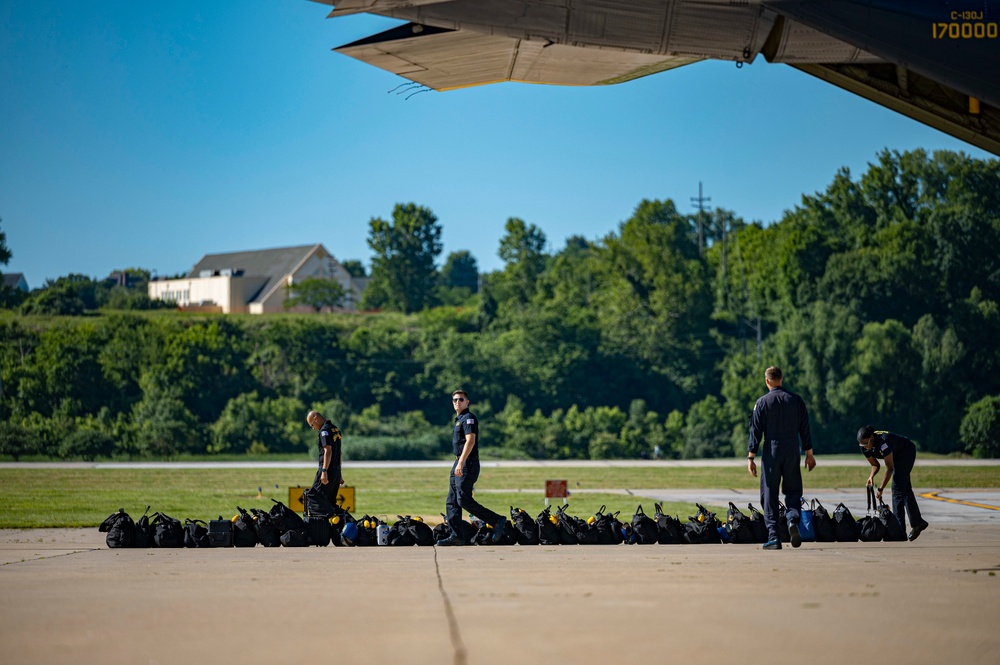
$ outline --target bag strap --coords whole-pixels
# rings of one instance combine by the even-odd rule
[[[870,513],[876,505],[875,496],[875,491],[873,485],[866,485],[867,501],[867,512]]]
[[[643,509],[641,504],[639,504],[636,510],[635,515],[640,515],[644,517],[646,516]]]

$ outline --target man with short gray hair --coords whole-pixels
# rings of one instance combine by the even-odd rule
[[[331,504],[335,506],[339,488],[343,484],[342,471],[342,434],[339,428],[319,413],[314,410],[308,413],[307,422],[313,430],[319,430],[318,439],[319,452],[318,457],[319,465],[312,489],[322,494],[328,498]]]
[[[779,482],[785,495],[790,542],[795,549],[802,543],[798,527],[803,489],[800,467],[799,437],[806,456],[806,465],[809,472],[815,467],[808,414],[802,397],[782,388],[783,374],[780,368],[772,366],[765,371],[765,382],[770,392],[757,400],[750,420],[748,452],[748,471],[757,478],[755,459],[759,451],[762,457],[761,496],[769,539],[762,549],[782,550],[778,524]]]

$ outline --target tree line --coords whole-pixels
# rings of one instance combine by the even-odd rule
[[[433,457],[448,451],[451,389],[466,388],[483,423],[483,445],[497,456],[586,459],[661,455],[680,458],[733,456],[745,450],[748,415],[763,388],[763,369],[777,363],[808,406],[818,453],[856,452],[854,434],[863,423],[909,435],[925,451],[998,456],[1000,447],[1000,163],[953,152],[882,152],[859,178],[842,169],[824,191],[808,195],[773,224],[748,223],[729,210],[683,215],[671,200],[642,200],[629,217],[601,239],[572,237],[554,251],[540,226],[510,218],[497,250],[504,267],[481,275],[470,252],[454,252],[441,264],[440,223],[429,209],[412,203],[396,205],[390,220],[370,220],[371,275],[360,313],[256,317],[120,311],[66,318],[19,313],[0,317],[0,455],[31,455],[161,457],[182,453],[305,452],[314,440],[303,419],[307,409],[318,408],[345,429],[345,455],[361,457]]]

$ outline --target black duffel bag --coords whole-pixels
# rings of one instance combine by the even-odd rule
[[[727,528],[731,542],[737,544],[750,544],[755,542],[754,536],[750,522],[750,518],[741,512],[732,501],[730,502],[727,514]]]
[[[769,534],[763,514],[749,502],[748,507],[750,512],[749,525],[753,538],[753,543],[758,544],[762,544],[768,542],[769,538]]]
[[[567,514],[568,504],[557,507],[556,514],[557,523],[556,525],[560,544],[567,545],[574,545],[580,543],[577,533],[577,521]]]
[[[881,542],[885,535],[885,526],[874,513],[877,507],[874,487],[870,485],[866,487],[867,501],[867,507],[866,516],[858,520],[858,539],[863,542]]]
[[[658,503],[655,506],[655,511],[654,518],[657,524],[658,540],[659,544],[683,544],[685,541],[683,537],[683,524],[674,516],[667,515],[662,512],[662,505]]]
[[[237,506],[238,515],[233,522],[233,543],[235,547],[255,547],[258,541],[258,538],[254,523],[253,516],[245,510]]]
[[[262,510],[255,508],[251,509],[255,517],[254,524],[258,540],[263,547],[278,547],[281,545],[280,536],[280,531],[273,522],[270,514]]]
[[[511,506],[510,511],[511,521],[507,528],[513,528],[519,545],[539,545],[538,526],[534,519],[532,519],[528,513],[521,509]]]
[[[816,542],[836,542],[837,538],[835,523],[829,513],[818,499],[811,499],[810,506],[812,511]]]
[[[269,512],[273,524],[277,527],[282,534],[290,530],[305,531],[305,524],[303,518],[279,501],[271,499],[274,504]]]
[[[153,531],[153,537],[156,547],[163,548],[179,548],[184,547],[184,530],[180,521],[161,512],[154,514],[151,523]]]
[[[184,546],[190,548],[206,548],[210,546],[209,544],[207,523],[202,520],[192,519],[186,519],[184,526]]]
[[[551,506],[546,506],[536,519],[536,524],[538,528],[539,544],[544,545],[559,545],[561,542],[558,529],[551,514]]]
[[[878,500],[879,505],[876,511],[876,515],[886,528],[883,541],[892,542],[906,541],[907,537],[903,526],[897,517],[881,499]]]
[[[135,528],[135,524],[131,517],[126,513],[122,507],[119,510],[105,519],[99,527],[99,532],[107,533],[106,539],[106,543],[109,548],[124,548],[131,547],[133,543]]]
[[[658,543],[659,538],[657,522],[645,514],[641,504],[638,506],[631,523],[633,532],[635,536],[637,544],[654,544]]]
[[[849,509],[841,502],[835,509],[833,515],[834,531],[837,542],[856,542],[859,540],[858,525]]]

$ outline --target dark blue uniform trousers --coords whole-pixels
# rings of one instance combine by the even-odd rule
[[[893,511],[903,527],[905,532],[906,526],[904,507],[909,516],[911,526],[923,525],[923,521],[912,487],[910,475],[915,462],[916,451],[912,446],[907,449],[899,450],[893,453],[893,459],[894,465],[892,483],[892,499]]]
[[[789,523],[793,522],[797,523],[799,519],[803,487],[800,466],[799,444],[797,440],[787,441],[777,441],[771,440],[761,444],[762,466],[760,476],[761,498],[766,526],[771,540],[779,540],[778,521],[779,483],[785,496],[786,518]]]
[[[454,474],[458,459],[453,465],[450,477],[450,488],[446,505],[446,518],[454,534],[459,534],[463,533],[461,525],[463,509],[474,516],[494,527],[502,517],[478,503],[473,497],[473,487],[480,474],[480,460],[471,458],[466,461],[462,477]]]

